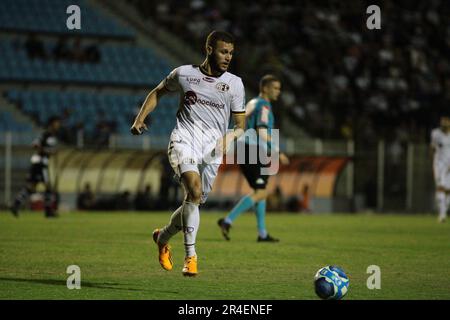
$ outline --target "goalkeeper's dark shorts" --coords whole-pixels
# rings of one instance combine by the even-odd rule
[[[35,183],[42,183],[47,184],[50,182],[49,175],[48,166],[43,164],[32,164],[30,168],[29,173],[27,179],[28,182]]]
[[[254,189],[265,189],[268,183],[269,175],[263,174],[262,169],[269,167],[269,164],[263,164],[259,158],[259,153],[256,159],[256,163],[250,161],[251,157],[249,156],[250,150],[249,146],[247,143],[245,146],[245,163],[241,164],[240,165],[241,170],[246,179],[250,186]],[[252,149],[252,152],[255,152],[256,147],[255,149]]]

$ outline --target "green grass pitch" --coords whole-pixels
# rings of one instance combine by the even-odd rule
[[[343,299],[450,299],[450,222],[438,224],[435,215],[369,215],[365,214],[301,215],[274,213],[267,216],[268,229],[272,235],[281,239],[281,243],[256,243],[256,218],[250,213],[242,215],[231,230],[231,241],[226,242],[222,237],[215,221],[224,214],[217,212],[203,212],[197,242],[197,251],[199,258],[199,276],[195,278],[184,278],[181,273],[184,254],[181,233],[171,240],[174,257],[174,270],[167,272],[160,268],[157,257],[157,249],[151,238],[152,228],[164,226],[170,216],[170,212],[148,213],[65,213],[58,219],[46,220],[41,213],[25,213],[18,220],[6,212],[0,212],[0,299],[227,299],[317,299],[313,287],[313,276],[320,267],[332,264],[341,266],[350,278],[349,294]],[[69,265],[78,265],[81,270],[81,290],[69,290],[66,286],[67,275],[66,270]],[[381,289],[369,290],[366,285],[368,265],[378,265],[381,270]]]

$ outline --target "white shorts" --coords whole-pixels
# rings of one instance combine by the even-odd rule
[[[446,189],[450,190],[450,165],[447,163],[436,161],[433,164],[433,170],[435,181],[437,187],[442,187]]]
[[[200,175],[202,184],[202,190],[201,203],[205,203],[208,195],[211,191],[221,163],[222,158],[214,157],[212,151],[214,150],[216,143],[216,139],[209,139],[209,141],[201,142],[191,137],[182,136],[177,130],[173,130],[168,147],[168,155],[169,161],[179,181],[184,172],[192,171],[196,172]]]

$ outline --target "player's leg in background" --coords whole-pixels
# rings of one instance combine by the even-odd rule
[[[255,193],[255,196],[259,196],[254,198],[255,204],[254,208],[257,221],[258,239],[262,239],[267,237],[267,233],[265,220],[266,208],[266,202],[267,194],[266,189],[257,189]]]
[[[257,220],[258,238],[260,242],[262,238],[263,239],[268,239],[268,234],[266,228],[265,220],[266,208],[266,204],[267,192],[265,188],[256,188],[253,193],[243,197],[231,211],[224,219],[219,219],[218,223],[222,230],[224,237],[229,241],[229,229],[236,218],[244,212],[252,208],[254,208]]]
[[[447,218],[447,213],[450,207],[450,168],[449,170],[447,165],[445,168],[445,177],[443,178],[444,182],[445,196],[445,211],[440,220],[441,222],[445,222]]]
[[[245,212],[254,206],[255,202],[252,200],[251,195],[247,195],[242,197],[225,218],[220,218],[217,223],[221,230],[222,236],[227,240],[231,240],[229,235],[231,227],[235,219],[239,216],[244,212]]]
[[[449,209],[450,205],[450,189],[447,189],[446,192],[446,209],[444,221],[447,217],[447,213]]]
[[[433,162],[433,175],[436,187],[435,193],[435,197],[438,214],[438,222],[445,222],[446,212],[448,208],[447,202],[447,198],[445,186],[445,180],[446,174],[443,164],[438,162]]]
[[[267,233],[265,218],[266,214],[266,199],[268,195],[266,188],[262,189],[256,189],[254,194],[252,195],[255,202],[254,208],[257,221],[258,238],[257,239],[258,242],[278,242],[279,239],[274,238]]]
[[[251,194],[243,197],[242,197],[225,218],[224,221],[229,224],[231,224],[244,212],[245,212],[250,209],[254,206],[255,202],[252,197],[252,194]]]
[[[28,199],[31,194],[35,192],[36,187],[36,183],[29,181],[28,181],[25,187],[24,187],[18,192],[16,196],[13,204],[11,208],[11,212],[12,212],[14,216],[18,217],[19,213],[19,210],[22,204]]]
[[[443,214],[440,214],[439,221],[441,222],[445,222],[447,218],[447,212],[449,211],[450,207],[450,188],[446,188],[445,191],[445,211],[443,211]]]
[[[45,216],[48,218],[57,217],[57,215],[54,209],[53,208],[53,189],[50,180],[49,176],[48,167],[42,167],[42,171],[41,176],[42,174],[42,179],[45,185],[44,200],[44,204]]]
[[[438,217],[439,222],[441,222],[445,221],[446,215],[446,214],[448,207],[447,195],[445,189],[442,187],[438,186],[436,189],[436,195],[435,193],[436,198],[436,202],[439,216]]]
[[[255,199],[258,195],[255,198],[255,190],[254,193],[242,197],[225,218],[218,221],[219,226],[221,227],[224,237],[229,240],[228,234],[227,234],[231,225],[240,215],[253,207],[255,203]],[[241,164],[240,168],[248,183],[254,190],[256,189],[256,182],[258,178],[259,167],[257,165]]]

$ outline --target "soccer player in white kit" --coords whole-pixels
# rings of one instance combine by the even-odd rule
[[[433,170],[436,189],[436,201],[439,213],[439,217],[438,218],[439,222],[444,222],[447,216],[447,212],[450,204],[450,116],[441,116],[440,123],[440,127],[432,130],[431,135],[431,148],[433,156]]]
[[[177,114],[177,123],[171,134],[168,153],[170,163],[185,190],[185,198],[182,204],[172,215],[168,224],[163,229],[156,229],[153,233],[153,238],[158,246],[160,264],[166,270],[171,270],[173,265],[170,247],[168,243],[170,238],[180,231],[184,232],[185,259],[182,273],[186,276],[194,276],[198,273],[195,243],[200,221],[199,204],[204,203],[211,189],[223,156],[234,140],[238,138],[244,133],[245,125],[245,93],[243,84],[241,79],[227,71],[233,56],[234,46],[233,36],[228,33],[220,31],[213,31],[208,35],[205,46],[206,52],[206,58],[200,66],[190,65],[184,65],[175,69],[155,88],[148,95],[137,116],[131,128],[132,134],[142,134],[147,128],[144,122],[145,118],[156,106],[160,98],[166,93],[175,92],[180,93],[180,105]],[[234,130],[227,131],[231,113],[235,124]]]

